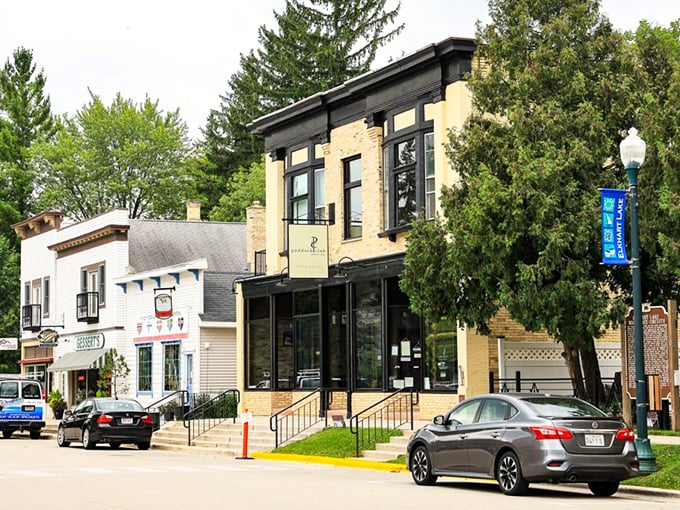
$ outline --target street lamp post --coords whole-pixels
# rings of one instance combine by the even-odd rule
[[[636,128],[632,128],[628,131],[628,135],[620,144],[620,152],[621,158],[627,172],[629,185],[632,270],[633,298],[633,314],[636,388],[636,411],[637,433],[636,445],[641,472],[649,473],[656,469],[655,457],[650,444],[647,433],[647,382],[645,373],[644,344],[642,319],[641,284],[639,242],[639,230],[637,208],[638,194],[637,196],[638,172],[645,159],[646,143],[638,136]]]

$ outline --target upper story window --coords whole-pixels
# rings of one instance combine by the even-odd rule
[[[326,219],[325,186],[325,173],[323,156],[318,145],[309,144],[299,149],[292,151],[287,155],[286,164],[287,213],[289,219],[306,221],[310,223],[315,219]]]
[[[42,281],[42,312],[44,317],[48,317],[50,308],[50,277],[45,277]]]
[[[357,238],[362,236],[362,204],[361,181],[361,161],[360,156],[343,162],[344,184],[344,235],[346,239]]]
[[[105,264],[101,263],[85,267],[81,269],[81,292],[84,293],[98,293],[98,300],[99,306],[105,304],[106,300]]]
[[[384,171],[383,188],[384,210],[384,230],[396,229],[408,226],[423,213],[427,219],[433,217],[436,204],[434,156],[434,143],[433,122],[426,103],[418,103],[414,108],[388,114],[386,118],[385,135],[383,146],[383,167]]]

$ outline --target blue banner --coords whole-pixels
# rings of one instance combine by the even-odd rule
[[[625,233],[625,217],[627,190],[611,189],[601,189],[602,238],[602,258],[603,264],[616,265],[630,265],[626,252]]]

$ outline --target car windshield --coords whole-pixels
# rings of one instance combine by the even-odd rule
[[[115,400],[105,400],[98,402],[98,407],[103,411],[139,411],[143,410],[142,405],[135,401]]]
[[[527,403],[538,416],[557,418],[584,417],[606,417],[607,415],[592,405],[586,402],[577,399],[565,397],[526,397],[521,400]]]

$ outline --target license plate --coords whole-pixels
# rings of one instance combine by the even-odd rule
[[[129,417],[125,417],[121,418],[121,424],[125,425],[129,425],[133,423],[133,418]]]
[[[599,447],[604,446],[604,436],[601,434],[585,434],[585,446]]]

